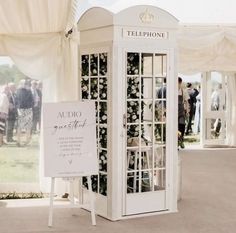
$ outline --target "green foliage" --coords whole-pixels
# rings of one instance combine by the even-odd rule
[[[27,77],[21,72],[20,72],[18,68],[14,65],[10,66],[7,64],[2,64],[4,65],[0,65],[0,85],[2,85],[6,84],[10,82],[13,82],[17,84],[21,79],[25,79]]]
[[[26,199],[39,198],[43,198],[44,196],[42,192],[38,193],[32,193],[34,192],[26,193],[19,193],[14,192],[10,193],[0,193],[0,200],[13,199]]]

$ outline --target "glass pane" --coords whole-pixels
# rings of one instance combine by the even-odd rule
[[[142,178],[141,183],[141,192],[147,192],[152,191],[152,172],[150,171],[143,171],[141,174]]]
[[[139,149],[138,147],[134,148],[136,147],[132,148],[128,148],[127,151],[127,171],[132,170],[138,170],[139,158]]]
[[[155,133],[155,144],[159,144],[161,145],[165,143],[166,137],[166,125],[164,124],[155,124],[155,129],[154,127]]]
[[[91,181],[92,185],[92,189],[94,192],[98,192],[98,175],[95,175],[91,176],[91,180],[92,182]]]
[[[103,150],[100,150],[99,153],[99,171],[107,172],[107,151]]]
[[[158,101],[155,101],[155,121],[160,122],[166,122],[166,101],[162,100]]]
[[[152,99],[153,97],[153,79],[149,77],[142,77],[141,80],[141,90],[142,90],[141,94],[141,98],[144,99]]]
[[[139,102],[137,101],[127,101],[127,122],[130,123],[137,123],[139,120]]]
[[[138,75],[139,73],[139,53],[127,53],[127,74],[130,75]]]
[[[157,147],[154,152],[154,168],[164,168],[166,163],[165,158],[165,147]]]
[[[139,77],[127,77],[127,99],[139,99],[139,94],[140,96],[139,89]]]
[[[99,122],[102,124],[106,124],[107,122],[107,103],[105,102],[99,102],[99,117],[100,115],[99,120]]]
[[[85,76],[85,77],[82,78],[81,85],[82,95],[82,99],[89,99],[89,78]]]
[[[165,171],[166,173],[165,169],[161,169],[163,170],[154,170],[154,175],[153,179],[154,185],[154,191],[163,190],[165,190],[166,176]]]
[[[136,172],[128,172],[127,175],[127,193],[133,193],[138,191],[138,181],[137,176],[138,178],[138,173]]]
[[[141,169],[144,170],[148,169],[152,169],[152,147],[145,147],[141,149]]]
[[[152,123],[153,115],[152,108],[153,110],[152,104],[153,106],[152,101],[142,101],[141,104],[141,122],[144,123]]]
[[[83,76],[89,76],[89,55],[82,55],[81,58],[81,64],[82,68],[81,66],[82,72],[81,71],[82,75]]]
[[[206,119],[206,139],[225,139],[226,137],[226,122],[219,118],[215,119],[210,118],[211,119],[207,118],[209,119]]]
[[[107,78],[100,78],[99,81],[99,95],[101,100],[107,100]]]
[[[128,125],[127,128],[127,146],[138,146],[139,144],[139,125]]]
[[[107,74],[107,53],[102,53],[100,54],[99,55],[99,65],[100,69],[98,70],[100,70],[99,74],[102,76],[108,75]]]
[[[98,54],[91,54],[90,57],[90,75],[93,76],[98,76]]]
[[[225,105],[224,98],[226,97],[223,95],[222,84],[222,76],[220,73],[216,72],[211,72],[211,77],[209,78],[207,82],[208,90],[211,90],[210,94],[211,95],[207,97],[210,99],[209,104],[210,102],[210,106],[209,106],[211,111],[218,111],[223,109],[223,105]]]
[[[98,79],[96,78],[91,78],[91,88],[90,86],[91,99],[97,99],[98,97]]]
[[[167,58],[166,54],[155,54],[154,61],[154,69],[155,75],[161,77],[166,76],[167,72]]]
[[[146,125],[142,125],[141,130],[142,128],[141,132],[142,130],[142,137],[145,142],[145,145],[149,145],[148,146],[152,145],[153,133],[153,128],[152,124],[144,124]]]
[[[166,78],[157,78],[155,79],[156,87],[156,98],[159,99],[166,99]]]
[[[153,73],[153,54],[145,53],[143,53],[142,56],[142,65],[141,63],[142,71],[142,75],[146,75],[144,76],[148,75],[146,76],[151,75],[152,77]]]
[[[100,174],[99,178],[99,182],[100,186],[99,189],[99,193],[102,195],[107,196],[107,175],[101,174]]]
[[[101,148],[107,148],[107,127],[103,126],[105,127],[100,127],[99,132],[99,144]]]

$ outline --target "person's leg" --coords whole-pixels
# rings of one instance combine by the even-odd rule
[[[193,114],[193,110],[190,110],[189,114],[187,127],[186,134],[186,135],[190,133],[191,131],[192,133],[192,124]]]
[[[15,121],[14,119],[11,119],[7,121],[7,131],[6,129],[7,142],[12,142],[13,140],[13,133]]]
[[[1,118],[0,119],[0,146],[4,145],[3,144],[3,139],[5,128],[5,120]]]
[[[182,148],[186,147],[184,145],[184,138],[185,128],[185,124],[178,124],[178,129],[181,134],[179,138],[179,144],[181,148]]]

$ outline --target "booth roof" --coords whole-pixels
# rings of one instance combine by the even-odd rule
[[[114,13],[116,13],[128,7],[136,5],[152,5],[160,8],[168,12],[178,19],[180,23],[193,23],[222,24],[232,24],[236,23],[236,17],[235,10],[236,4],[235,0],[216,0],[212,1],[200,0],[180,0],[176,1],[170,0],[117,0],[89,0],[87,1],[80,1],[82,5],[96,6],[100,6]]]

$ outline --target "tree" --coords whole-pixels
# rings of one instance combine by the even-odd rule
[[[0,85],[2,85],[6,84],[10,82],[14,82],[14,83],[18,84],[19,80],[28,78],[14,65],[11,66],[7,64],[2,64],[4,65],[0,65]]]

